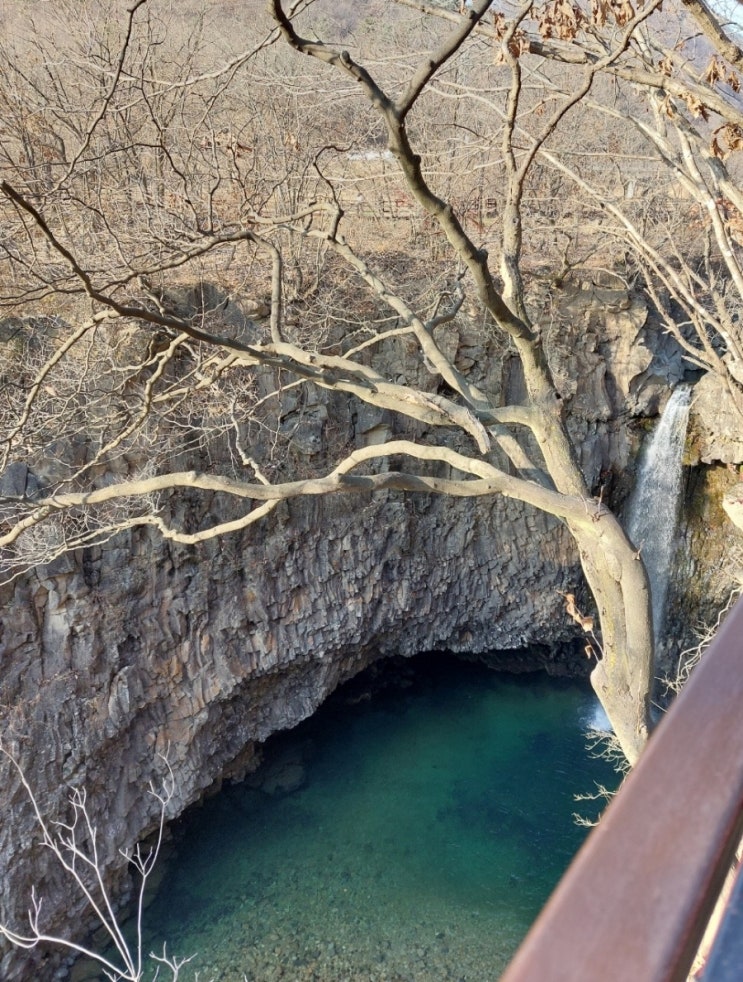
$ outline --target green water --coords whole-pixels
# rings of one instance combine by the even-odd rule
[[[606,765],[587,756],[584,737],[596,699],[582,686],[537,675],[518,677],[496,674],[480,666],[418,658],[404,689],[383,690],[370,699],[359,688],[332,698],[312,719],[267,746],[268,770],[304,784],[292,792],[271,795],[246,785],[232,786],[187,815],[176,827],[176,852],[146,918],[155,945],[167,941],[169,951],[196,956],[184,976],[228,982],[272,982],[276,979],[324,982],[492,982],[496,980],[585,835],[573,820],[575,794],[613,780]]]

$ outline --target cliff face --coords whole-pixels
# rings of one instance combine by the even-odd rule
[[[146,786],[164,772],[160,754],[165,754],[177,780],[170,818],[224,778],[253,767],[259,742],[306,717],[338,684],[378,658],[435,649],[473,653],[540,646],[538,656],[504,655],[503,665],[567,670],[564,648],[574,636],[557,591],[581,593],[581,575],[571,539],[559,522],[502,498],[458,500],[386,493],[373,497],[310,499],[283,505],[264,526],[192,549],[174,548],[147,531],[126,532],[103,547],[69,557],[15,582],[0,593],[0,707],[5,745],[17,755],[46,814],[65,818],[66,786],[84,786],[95,823],[102,830],[101,857],[117,890],[126,880],[118,850],[132,845],[151,829],[158,809]],[[551,356],[562,377],[586,471],[595,485],[622,492],[639,437],[626,424],[631,415],[651,412],[680,370],[665,341],[655,346],[643,304],[622,294],[577,285],[567,296]],[[80,909],[38,845],[29,803],[12,771],[3,764],[0,779],[7,790],[0,830],[0,916],[19,923],[35,882],[50,926],[80,932]],[[331,415],[351,442],[364,443],[392,431],[387,416],[324,403],[318,393],[314,404],[283,407],[292,427],[294,452],[305,458],[324,454]],[[518,397],[519,376],[506,352],[497,356],[470,324],[447,338],[460,367],[489,365],[476,381],[511,399]],[[6,952],[0,963],[0,976],[9,981],[30,978],[30,964],[47,953]],[[393,343],[385,353],[390,374],[419,379],[420,365],[406,362],[405,351]],[[49,961],[40,977],[52,977]],[[190,507],[186,497],[172,507]]]
[[[13,707],[5,731],[17,736],[20,758],[46,810],[53,814],[63,798],[59,784],[85,785],[98,826],[105,831],[104,859],[114,863],[117,847],[137,841],[153,822],[156,804],[146,793],[147,782],[161,770],[156,751],[165,752],[177,778],[173,816],[228,771],[249,766],[254,744],[308,716],[337,684],[377,658],[440,648],[469,651],[521,648],[532,642],[568,640],[569,632],[556,591],[574,588],[579,576],[569,538],[555,522],[496,501],[480,503],[378,498],[374,502],[349,500],[293,506],[272,526],[248,537],[216,544],[198,555],[169,551],[149,537],[131,536],[94,556],[76,557],[67,571],[17,584],[4,605],[2,638],[3,702]],[[20,791],[14,791],[0,831],[6,910],[28,894],[30,876],[39,882],[52,920],[57,902],[70,914],[69,898],[44,869],[44,854],[33,856],[31,816]],[[6,961],[2,978],[29,978]],[[558,625],[551,638],[544,629],[550,623]]]

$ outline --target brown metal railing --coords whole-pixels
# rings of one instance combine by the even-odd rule
[[[686,978],[743,833],[743,600],[737,601],[694,674],[651,739],[644,755],[571,865],[502,978],[501,982],[676,982]]]

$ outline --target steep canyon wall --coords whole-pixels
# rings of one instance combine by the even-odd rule
[[[101,547],[67,557],[0,589],[0,712],[4,744],[17,755],[46,814],[64,816],[65,786],[85,786],[92,815],[103,834],[102,860],[118,889],[127,880],[119,852],[151,831],[158,809],[146,786],[162,776],[160,753],[166,754],[177,781],[170,818],[228,776],[238,776],[254,765],[260,741],[308,716],[338,684],[378,658],[440,649],[473,654],[501,649],[505,666],[531,668],[542,662],[555,671],[578,670],[568,654],[574,634],[558,591],[582,594],[580,570],[571,539],[559,521],[500,498],[466,500],[383,493],[375,496],[310,499],[282,505],[263,526],[194,548],[173,547],[148,530],[128,531]],[[550,352],[593,488],[617,499],[626,495],[645,415],[653,414],[684,370],[679,355],[654,329],[642,301],[623,292],[577,282],[566,294]],[[11,921],[23,916],[33,882],[45,900],[46,917],[60,930],[80,931],[81,911],[36,841],[32,811],[13,771],[3,764],[4,809],[0,830],[0,916]],[[358,444],[395,430],[387,416],[333,403],[332,414],[318,392],[315,405],[304,405],[292,432],[298,455],[323,455],[330,416]],[[460,366],[482,371],[476,381],[504,398],[518,397],[520,381],[515,361],[468,322],[446,337]],[[6,952],[0,962],[2,979],[52,978],[55,955],[40,970],[28,967],[48,954]],[[386,372],[421,382],[421,366],[397,346],[388,348]],[[695,577],[718,562],[718,556],[701,555],[683,567]],[[695,601],[698,608],[716,603],[712,590]]]

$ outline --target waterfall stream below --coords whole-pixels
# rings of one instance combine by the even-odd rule
[[[642,456],[636,483],[627,508],[627,531],[633,543],[641,552],[650,582],[655,640],[657,644],[662,635],[671,562],[673,557],[682,484],[682,462],[692,389],[687,386],[679,386],[673,392]]]
[[[595,697],[581,684],[540,675],[500,675],[482,666],[431,656],[419,656],[403,668],[402,685],[377,691],[344,687],[297,729],[269,741],[261,771],[244,783],[228,786],[174,824],[174,847],[154,902],[146,912],[147,948],[195,956],[180,977],[234,982],[310,982],[495,982],[585,835],[572,814],[597,814],[596,802],[574,802],[575,792],[591,792],[616,778],[606,762],[591,758],[584,740],[597,706]]]

